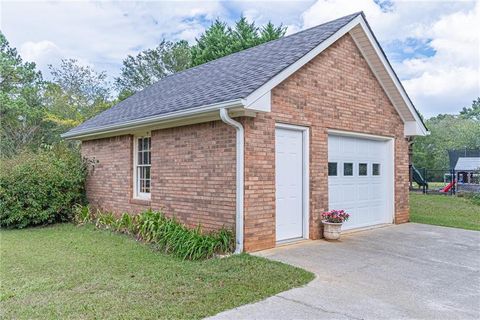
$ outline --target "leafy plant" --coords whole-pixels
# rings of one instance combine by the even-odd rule
[[[74,222],[78,224],[84,224],[93,221],[94,218],[92,214],[90,206],[86,205],[84,206],[77,204],[73,206],[74,218]]]
[[[111,212],[99,212],[99,213],[95,221],[95,224],[97,228],[101,228],[117,230],[117,221],[113,213]]]
[[[133,235],[146,242],[153,243],[161,250],[179,257],[183,259],[196,260],[209,258],[217,254],[223,254],[233,251],[233,233],[230,229],[222,228],[221,230],[207,233],[202,232],[201,227],[189,228],[174,218],[166,217],[162,212],[149,210],[136,215],[131,215],[127,213],[123,213],[118,219],[111,212],[103,213],[99,212],[96,216],[92,215],[90,208],[86,207],[76,207],[75,214],[79,216],[74,219],[78,223],[93,222],[97,228],[108,229]]]
[[[116,230],[123,233],[132,234],[136,234],[137,227],[137,223],[136,220],[138,216],[133,216],[127,213],[123,213],[121,217],[117,220],[116,225]]]
[[[26,152],[10,159],[2,159],[0,167],[0,226],[10,228],[23,228],[27,226],[42,225],[57,222],[70,221],[73,217],[73,209],[76,204],[81,204],[85,203],[84,183],[86,175],[86,169],[79,153],[74,152],[64,147],[58,146],[53,149],[36,153]]]
[[[323,220],[330,223],[342,223],[348,220],[350,216],[350,215],[343,210],[333,210],[326,212],[322,213],[322,220]]]

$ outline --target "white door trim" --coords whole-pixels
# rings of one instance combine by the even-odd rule
[[[302,189],[302,204],[303,232],[302,238],[309,239],[309,203],[310,197],[309,162],[309,128],[307,127],[288,124],[280,123],[275,123],[275,129],[277,128],[300,131],[302,132],[303,163],[302,170],[303,174]]]
[[[387,179],[388,192],[387,203],[387,207],[390,211],[391,223],[395,223],[395,162],[395,137],[390,137],[370,134],[347,131],[338,130],[334,129],[327,129],[327,140],[329,135],[345,136],[350,137],[354,137],[374,140],[387,141],[387,148],[389,153],[389,157],[391,165],[387,166]]]
[[[392,140],[395,138],[391,137],[384,136],[369,134],[356,132],[348,131],[344,131],[333,129],[328,129],[327,131],[329,135],[346,136],[362,138],[374,140],[381,140],[385,141],[388,140]]]

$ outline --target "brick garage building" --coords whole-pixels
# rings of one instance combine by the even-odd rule
[[[347,230],[388,223],[403,223],[409,220],[408,191],[408,149],[410,137],[427,134],[427,130],[382,51],[362,13],[357,13],[208,63],[168,77],[64,134],[64,138],[82,140],[82,154],[93,163],[87,181],[87,195],[91,205],[103,210],[134,213],[150,208],[163,210],[167,215],[175,216],[189,226],[202,225],[204,229],[215,229],[225,226],[236,229],[237,251],[254,251],[273,247],[278,243],[305,238],[321,238],[321,212],[331,209],[347,209],[353,216],[344,226]]]

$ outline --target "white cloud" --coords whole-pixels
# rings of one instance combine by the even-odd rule
[[[241,13],[250,21],[255,20],[257,25],[262,25],[270,21],[275,24],[294,25],[299,25],[299,18],[305,10],[315,2],[315,0],[283,0],[271,1],[266,0],[262,1],[235,1],[223,2],[221,3],[236,14],[235,20]]]
[[[29,41],[22,44],[19,50],[19,53],[24,61],[34,61],[40,70],[47,70],[49,64],[57,64],[64,56],[59,47],[50,41],[45,40],[37,42]]]
[[[305,11],[302,17],[303,29],[358,11],[364,11],[370,25],[384,48],[393,43],[400,47],[405,40],[412,39],[427,43],[435,53],[430,56],[419,53],[411,57],[413,49],[419,48],[403,45],[398,52],[388,52],[395,68],[417,108],[427,117],[433,116],[439,113],[454,113],[465,106],[469,106],[472,100],[480,95],[480,23],[480,2],[466,1],[398,1],[384,8],[370,0],[319,0]]]
[[[216,17],[231,23],[242,13],[250,20],[255,20],[258,26],[270,21],[276,24],[282,23],[288,27],[288,34],[358,11],[364,11],[368,20],[415,104],[424,115],[431,116],[441,112],[457,112],[461,107],[469,105],[479,92],[480,30],[479,1],[403,1],[383,2],[381,6],[372,0],[228,1],[213,0],[209,1],[182,1],[106,2],[102,1],[56,2],[35,1],[29,2],[16,2],[2,1],[1,28],[13,46],[17,47],[24,59],[36,61],[45,75],[47,63],[57,64],[62,57],[74,58],[99,70],[106,70],[112,78],[118,73],[123,59],[129,54],[135,54],[143,49],[153,47],[163,39],[172,40],[184,39],[193,42]]]
[[[401,67],[404,78],[404,85],[415,101],[426,115],[430,116],[440,113],[453,113],[465,106],[469,106],[472,100],[480,95],[480,4],[477,4],[472,10],[455,12],[448,15],[444,15],[425,29],[424,37],[432,38],[430,45],[435,51],[435,55],[428,57],[407,59],[402,62]]]
[[[118,73],[122,60],[129,54],[136,54],[142,49],[154,47],[164,38],[168,40],[184,39],[192,41],[203,31],[204,22],[226,14],[219,1],[197,2],[100,2],[96,1],[60,2],[30,1],[13,2],[3,1],[1,16],[2,30],[13,47],[21,48],[22,52],[30,52],[29,57],[38,63],[42,71],[47,74],[46,63],[54,63],[60,56],[73,58],[94,65],[100,70],[106,70],[112,77]],[[49,52],[53,55],[48,58]]]

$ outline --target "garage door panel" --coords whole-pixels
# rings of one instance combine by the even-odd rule
[[[355,186],[353,185],[347,184],[349,185],[345,185],[341,186],[340,191],[340,192],[342,196],[342,201],[347,202],[352,202],[356,201],[355,192]]]
[[[329,209],[343,209],[351,214],[350,220],[344,224],[343,229],[349,229],[363,227],[376,224],[390,222],[392,214],[388,205],[389,198],[388,189],[388,180],[385,173],[385,166],[390,165],[386,159],[391,159],[389,153],[388,145],[386,141],[336,135],[329,135],[328,142],[328,148],[329,152],[328,156],[329,162],[337,162],[337,176],[329,177]],[[343,167],[344,163],[353,163],[353,176],[343,176]],[[380,165],[379,175],[373,175],[373,164]],[[362,167],[362,173],[360,173],[360,164],[366,164],[366,174],[364,165]]]
[[[361,201],[363,200],[367,200],[367,202],[370,198],[370,187],[369,185],[365,183],[362,183],[357,185],[357,195],[358,195],[357,199]]]
[[[370,191],[371,190],[370,194],[370,198],[371,200],[375,200],[381,198],[385,198],[385,185],[382,183],[378,183],[378,182],[369,186]]]
[[[343,154],[348,155],[354,155],[356,151],[355,148],[355,142],[352,140],[350,139],[345,141],[340,145],[343,146],[339,149],[341,149]]]
[[[329,202],[334,203],[340,203],[342,199],[341,193],[340,192],[342,188],[342,185],[330,185],[329,188]]]
[[[362,156],[362,158],[368,158],[371,152],[370,147],[370,145],[368,140],[361,140],[355,139],[353,140],[355,153],[355,158],[358,158],[358,156]]]

